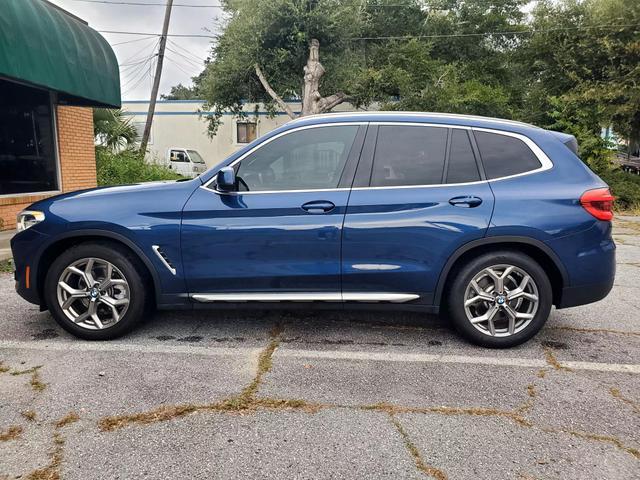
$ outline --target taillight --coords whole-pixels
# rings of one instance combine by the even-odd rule
[[[599,188],[584,192],[580,199],[581,204],[591,215],[600,220],[609,221],[613,219],[613,203],[615,198],[611,194],[609,188]]]

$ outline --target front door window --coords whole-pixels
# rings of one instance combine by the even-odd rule
[[[236,167],[236,174],[239,180],[239,190],[244,191],[275,191],[332,189],[338,186],[348,156],[359,128],[358,124],[345,126],[333,126],[304,129],[286,134],[267,143],[243,159]]]

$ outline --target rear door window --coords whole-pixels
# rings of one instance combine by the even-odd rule
[[[439,185],[442,181],[447,139],[447,128],[399,125],[397,126],[380,126],[374,156],[373,168],[370,185],[376,186]]]
[[[446,180],[447,184],[472,182],[481,180],[478,167],[467,131],[460,129],[451,129],[452,135]]]
[[[527,172],[541,168],[541,163],[531,149],[521,140],[517,138],[509,136],[479,131],[474,131],[474,133],[484,168],[488,179],[493,179]]]

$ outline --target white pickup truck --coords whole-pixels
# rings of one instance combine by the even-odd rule
[[[193,178],[206,171],[207,167],[204,160],[196,150],[177,147],[167,149],[166,159],[168,167],[177,173],[183,176]]]

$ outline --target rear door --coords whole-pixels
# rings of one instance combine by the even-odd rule
[[[437,125],[390,123],[370,125],[347,208],[343,232],[342,256],[343,292],[345,299],[362,297],[372,300],[411,301],[431,305],[440,272],[450,255],[461,245],[484,236],[490,222],[494,201],[492,192],[484,177],[469,128]]]

